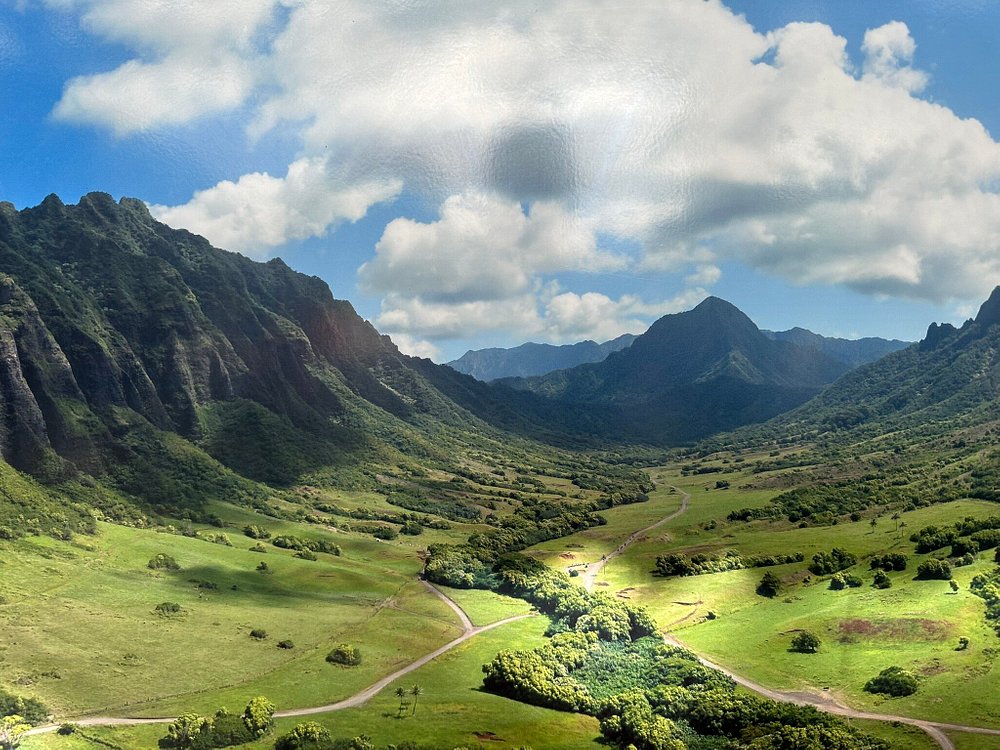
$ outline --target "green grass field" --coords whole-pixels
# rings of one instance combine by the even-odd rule
[[[645,506],[664,515],[672,510],[670,484],[691,493],[689,512],[637,542],[602,571],[597,587],[648,607],[660,624],[697,652],[771,688],[827,694],[861,709],[956,723],[1000,727],[995,697],[1000,693],[1000,670],[996,666],[1000,642],[983,617],[983,601],[967,592],[971,577],[992,567],[991,554],[972,565],[954,569],[960,592],[953,594],[945,581],[913,581],[919,559],[906,536],[923,525],[951,523],[963,517],[997,515],[997,504],[969,500],[931,506],[902,514],[903,530],[886,515],[872,528],[868,519],[834,526],[800,528],[787,522],[728,523],[724,518],[731,509],[766,504],[776,491],[738,489],[747,476],[736,472],[684,477],[674,470],[658,469],[651,472],[661,485]],[[690,553],[734,550],[747,554],[804,553],[807,562],[769,568],[784,580],[784,591],[773,600],[754,593],[764,570],[754,569],[680,578],[660,578],[653,575],[656,556],[680,550]],[[636,514],[633,506],[606,511],[609,525],[578,534],[536,547],[536,555],[562,568],[560,554],[583,546],[592,558],[613,550],[633,529],[653,522],[655,513]],[[855,570],[866,583],[860,589],[828,590],[828,576],[802,584],[810,557],[837,545],[859,556]],[[882,669],[895,663],[921,675],[920,691],[908,698],[885,700],[862,691],[864,683]],[[872,589],[867,557],[895,550],[910,556],[908,571],[889,574],[894,586],[887,590]],[[801,628],[816,633],[824,642],[819,654],[809,655],[789,653],[790,636]],[[970,649],[956,652],[959,635],[972,639]],[[717,480],[728,480],[733,489],[714,489]],[[711,611],[718,619],[705,619]]]

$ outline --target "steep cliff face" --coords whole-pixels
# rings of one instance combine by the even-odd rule
[[[142,483],[126,465],[162,461],[159,434],[175,434],[202,447],[246,475],[272,481],[290,481],[302,467],[342,459],[347,452],[378,448],[365,427],[379,421],[382,440],[398,446],[425,439],[408,428],[428,415],[457,423],[468,418],[407,365],[407,359],[344,301],[335,300],[324,281],[295,272],[278,259],[263,264],[212,247],[203,238],[156,223],[141,201],[91,194],[68,206],[52,195],[37,207],[17,212],[10,204],[0,204],[0,450],[11,465],[42,477],[65,477],[76,470],[113,477],[128,474],[128,490],[142,492]],[[252,443],[274,441],[276,434],[315,454],[314,461],[295,459],[291,467],[274,466]],[[247,429],[263,420],[270,425],[268,431]]]

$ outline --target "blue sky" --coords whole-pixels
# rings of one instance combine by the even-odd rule
[[[1000,68],[993,61],[1000,9],[992,2],[709,2],[389,3],[304,0],[217,0],[210,4],[140,0],[0,0],[0,198],[26,208],[54,192],[70,203],[91,189],[144,199],[158,218],[258,259],[280,256],[296,269],[321,277],[406,350],[446,361],[471,348],[535,341],[566,342],[639,331],[660,315],[690,308],[708,293],[729,299],[767,329],[803,326],[827,335],[919,338],[931,320],[962,322],[1000,281],[1000,102]]]

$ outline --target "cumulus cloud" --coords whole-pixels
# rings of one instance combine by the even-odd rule
[[[386,293],[404,290],[410,295],[437,302],[464,302],[506,299],[525,292],[533,286],[539,273],[562,271],[595,271],[621,269],[626,262],[622,257],[598,251],[595,235],[590,228],[556,204],[535,203],[526,215],[518,203],[479,194],[449,197],[439,209],[440,219],[428,224],[402,218],[391,221],[376,246],[376,258],[358,269],[363,284],[369,291]]]
[[[176,3],[133,0],[48,0],[48,5],[80,12],[83,28],[103,38],[132,47],[139,55],[111,71],[71,78],[53,112],[56,119],[106,126],[121,135],[167,125],[183,124],[207,114],[228,110],[240,105],[259,82],[256,35],[270,25],[277,4],[276,0],[214,0],[210,3]]]
[[[342,221],[354,222],[362,218],[372,205],[395,197],[402,187],[398,180],[375,180],[346,186],[332,173],[326,160],[321,158],[305,158],[292,163],[284,177],[274,177],[266,173],[245,174],[236,182],[224,181],[209,189],[197,192],[188,204],[172,207],[152,204],[149,211],[160,221],[207,237],[220,247],[239,251],[254,257],[266,257],[270,250],[291,241],[322,235],[333,225]]]
[[[919,48],[905,24],[897,20],[865,33],[861,59],[851,60],[846,40],[823,23],[794,23],[762,33],[716,0],[686,0],[623,7],[613,0],[485,3],[422,3],[298,0],[280,14],[265,0],[218,12],[196,29],[197,4],[184,5],[176,32],[146,0],[77,0],[90,31],[135,49],[136,58],[115,71],[71,81],[56,112],[63,117],[106,124],[122,132],[180,121],[243,103],[251,112],[250,136],[281,127],[298,132],[305,162],[320,156],[339,179],[325,188],[334,194],[350,185],[399,186],[442,208],[437,222],[398,219],[387,226],[374,258],[360,269],[363,285],[384,295],[383,318],[396,320],[400,332],[438,338],[464,316],[463,333],[496,325],[498,320],[566,321],[550,330],[569,330],[606,301],[567,300],[563,310],[542,289],[565,271],[607,271],[623,260],[601,248],[605,238],[639,248],[640,255],[620,270],[689,272],[691,286],[708,286],[721,263],[739,261],[798,283],[840,284],[865,292],[937,300],[982,298],[1000,279],[1000,146],[980,124],[919,96],[930,80],[918,66]],[[247,242],[236,226],[244,222],[279,243],[300,220],[279,193],[279,230],[271,235],[268,205],[220,198],[272,184],[266,175],[248,175],[197,194],[187,212],[220,197],[217,208],[203,210],[206,230]],[[186,65],[211,48],[206,69],[219,71],[220,85],[205,93],[185,85]],[[304,211],[309,234],[342,213],[328,208]],[[150,101],[129,111],[129,82],[140,82]],[[147,5],[152,15],[133,22],[128,14]],[[246,79],[226,67],[234,60],[244,62]]]

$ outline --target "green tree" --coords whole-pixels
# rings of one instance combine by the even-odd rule
[[[262,736],[271,728],[273,722],[273,715],[275,711],[275,707],[273,703],[265,697],[261,696],[257,696],[248,703],[243,713],[243,719],[247,726],[256,738]]]
[[[296,725],[291,732],[280,737],[275,743],[275,750],[318,750],[329,746],[332,738],[328,730],[316,722],[304,722]]]
[[[401,716],[403,712],[405,707],[405,703],[404,703],[407,693],[406,689],[400,686],[395,689],[395,694],[399,699],[400,702],[398,712],[398,716]]]
[[[781,583],[779,578],[773,573],[768,570],[763,576],[756,590],[757,594],[770,598],[777,596],[781,588]]]
[[[196,713],[187,713],[180,716],[168,726],[166,739],[169,746],[175,748],[183,749],[191,747],[195,739],[202,733],[211,729],[211,720]]]
[[[815,635],[808,631],[801,631],[794,636],[791,642],[791,650],[800,653],[816,653],[821,645],[820,639]]]
[[[0,750],[11,750],[19,746],[21,738],[30,728],[30,725],[19,715],[13,714],[0,718]]]
[[[866,692],[885,694],[895,697],[900,697],[910,695],[918,689],[918,679],[911,673],[897,666],[892,666],[883,670],[878,675],[867,682],[864,688]]]
[[[413,702],[412,711],[411,715],[415,715],[417,704],[417,700],[419,696],[423,693],[423,688],[415,683],[410,689],[410,693],[413,697]]]

